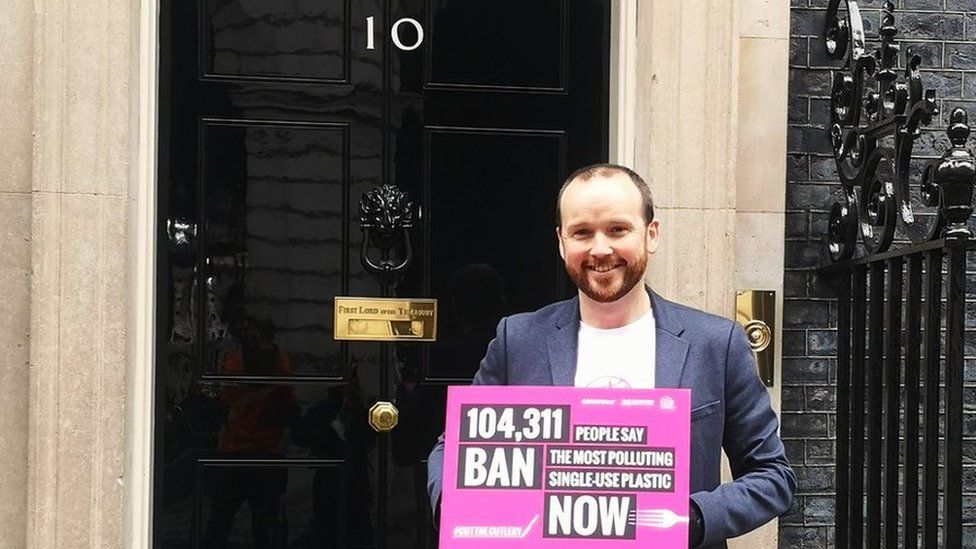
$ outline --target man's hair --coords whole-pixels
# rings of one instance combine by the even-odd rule
[[[640,193],[642,201],[642,213],[645,223],[650,223],[654,218],[654,203],[649,187],[641,176],[628,167],[607,163],[600,163],[585,166],[571,173],[563,183],[557,197],[556,210],[557,226],[561,226],[561,210],[560,205],[563,194],[567,187],[576,180],[587,181],[597,176],[606,177],[621,173],[627,175],[634,184]]]

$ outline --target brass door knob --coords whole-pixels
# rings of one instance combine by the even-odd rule
[[[386,401],[378,401],[369,409],[369,424],[376,432],[383,433],[392,431],[398,423],[398,410],[393,403]]]

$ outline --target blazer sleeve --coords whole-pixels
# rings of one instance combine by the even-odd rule
[[[496,329],[496,336],[489,344],[485,355],[472,381],[472,385],[506,385],[508,380],[507,371],[506,344],[506,329],[507,319],[503,318],[499,323]],[[434,523],[436,527],[438,520],[438,512],[442,487],[444,436],[442,432],[428,457],[428,474],[427,487],[430,501],[435,518]]]
[[[730,332],[726,359],[724,449],[729,459],[733,482],[723,484],[711,491],[692,494],[691,498],[701,510],[704,527],[704,546],[746,533],[787,512],[791,507],[796,484],[795,476],[787,460],[784,447],[778,435],[778,420],[772,409],[768,393],[758,377],[752,352],[742,329],[733,324]]]

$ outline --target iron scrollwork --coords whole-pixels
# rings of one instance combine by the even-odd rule
[[[362,265],[367,271],[378,276],[383,285],[392,285],[397,282],[402,271],[408,267],[412,260],[412,249],[409,230],[413,225],[413,209],[407,195],[394,185],[386,184],[363,193],[359,206],[360,229],[364,232],[360,257]],[[379,257],[374,257],[370,250],[371,247],[379,251]],[[400,257],[394,257],[395,251]]]
[[[859,237],[869,255],[886,251],[894,239],[897,228],[914,243],[942,237],[948,218],[953,215],[952,235],[960,235],[972,210],[970,205],[976,162],[964,145],[969,132],[964,109],[957,109],[952,115],[952,124],[948,130],[953,146],[941,159],[931,162],[920,177],[912,177],[912,152],[916,140],[938,112],[934,90],[923,88],[920,72],[921,58],[909,48],[905,50],[903,78],[897,71],[900,45],[895,42],[896,30],[893,3],[888,1],[882,6],[879,47],[869,54],[860,12],[856,0],[844,0],[846,13],[840,14],[841,0],[830,0],[824,32],[824,47],[829,58],[845,61],[843,68],[833,72],[828,133],[842,189],[842,197],[831,209],[826,239],[829,255],[834,262],[851,259]],[[934,213],[919,215],[920,206],[933,207]],[[953,196],[947,196],[949,185]],[[868,78],[874,79],[869,89]]]

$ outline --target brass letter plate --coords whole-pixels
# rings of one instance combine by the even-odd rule
[[[356,297],[336,297],[334,301],[334,340],[384,341],[436,341],[437,311],[437,299],[360,298]]]

